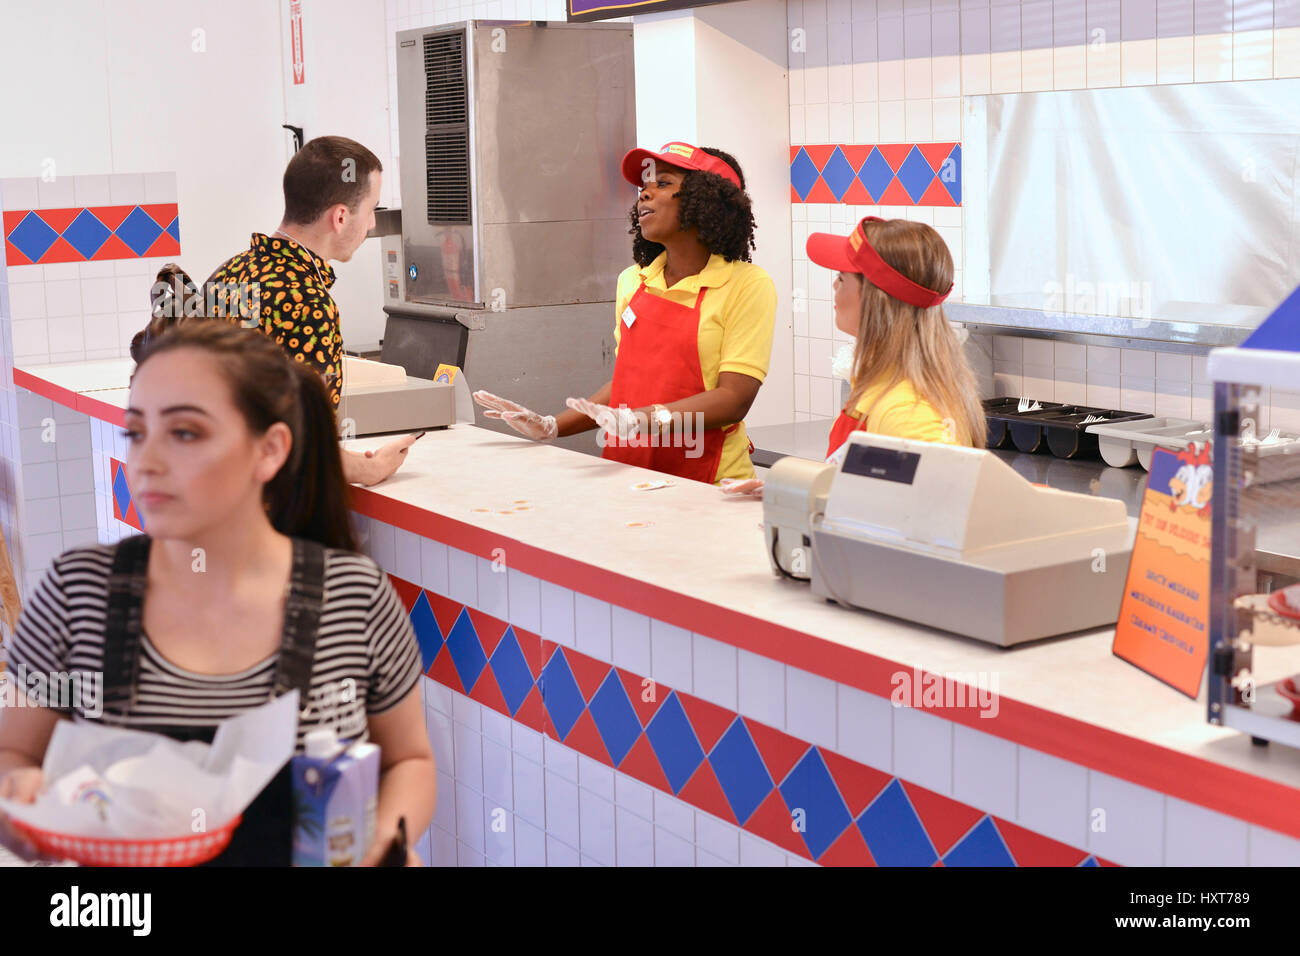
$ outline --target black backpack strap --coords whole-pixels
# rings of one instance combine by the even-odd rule
[[[122,539],[117,545],[110,574],[104,648],[104,703],[127,708],[134,703],[138,671],[144,595],[147,583],[147,571],[151,540],[146,535],[136,535]]]
[[[294,537],[290,589],[286,601],[283,637],[275,672],[273,693],[277,696],[296,688],[300,694],[300,709],[308,704],[317,636],[324,597],[325,549],[320,543]]]

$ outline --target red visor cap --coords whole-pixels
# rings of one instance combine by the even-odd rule
[[[621,168],[624,178],[631,184],[639,187],[644,184],[645,160],[649,159],[680,168],[714,173],[741,187],[740,177],[732,167],[722,160],[690,144],[679,142],[666,143],[658,152],[642,148],[631,149],[623,158]]]
[[[864,226],[867,221],[884,221],[877,217],[866,217],[848,237],[826,233],[814,233],[808,237],[806,248],[809,259],[820,266],[838,271],[861,274],[892,297],[920,308],[928,308],[940,304],[948,297],[952,287],[940,292],[926,288],[905,276],[886,263],[866,238]]]

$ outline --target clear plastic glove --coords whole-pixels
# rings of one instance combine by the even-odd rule
[[[724,479],[719,483],[723,493],[729,495],[745,495],[759,499],[763,497],[764,480],[756,478],[750,479]]]
[[[614,408],[592,402],[588,399],[571,397],[566,400],[566,406],[593,419],[606,433],[609,437],[624,441],[630,441],[638,435],[640,424],[634,412],[626,407]]]
[[[555,417],[551,415],[543,416],[513,402],[485,391],[480,390],[473,393],[473,398],[477,404],[485,408],[484,417],[503,421],[520,434],[533,440],[545,440],[557,437],[557,425]]]

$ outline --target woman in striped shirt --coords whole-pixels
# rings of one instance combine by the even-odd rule
[[[382,569],[355,551],[332,409],[315,372],[286,358],[275,342],[232,325],[203,322],[177,328],[148,344],[134,373],[126,418],[127,476],[149,534],[106,545],[73,549],[59,556],[23,610],[9,656],[13,674],[104,676],[102,699],[24,699],[0,712],[0,795],[32,801],[42,785],[40,766],[57,720],[70,718],[162,733],[179,740],[210,740],[216,723],[296,687],[300,691],[299,749],[308,730],[333,725],[341,737],[368,739],[382,748],[376,839],[365,862],[373,863],[388,848],[403,816],[411,834],[425,831],[434,813],[436,777],[419,694],[420,655],[408,618]],[[287,865],[290,858],[291,786],[286,767],[251,804],[218,864]],[[0,835],[10,846],[22,840],[0,816]]]

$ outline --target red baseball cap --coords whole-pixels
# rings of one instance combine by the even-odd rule
[[[682,142],[671,142],[666,144],[657,152],[642,148],[631,149],[623,158],[621,168],[624,178],[630,183],[639,187],[643,185],[647,159],[664,163],[675,167],[714,173],[742,188],[739,175],[729,164],[698,147]]]
[[[928,308],[942,303],[950,294],[952,286],[941,292],[929,289],[913,281],[887,264],[866,238],[865,223],[885,221],[877,217],[865,217],[848,237],[826,233],[814,233],[808,237],[806,248],[809,259],[819,265],[837,271],[862,274],[871,282],[891,296],[919,308]]]

